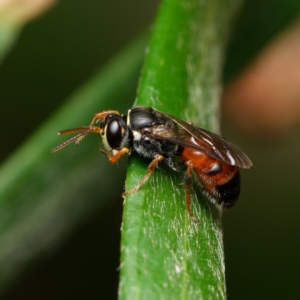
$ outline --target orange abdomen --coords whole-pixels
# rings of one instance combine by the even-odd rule
[[[184,147],[182,152],[180,156],[179,156],[182,161],[191,161],[193,165],[193,169],[197,176],[204,189],[207,193],[208,197],[211,198],[224,207],[229,208],[233,206],[236,202],[239,196],[240,190],[240,181],[239,168],[235,166],[230,165],[222,161],[216,159],[198,150],[186,147]]]

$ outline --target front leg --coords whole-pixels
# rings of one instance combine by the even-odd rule
[[[126,147],[125,147],[120,150],[114,155],[112,155],[112,152],[107,152],[101,149],[100,148],[100,152],[106,155],[110,163],[114,163],[120,159],[123,155],[130,153],[130,149]]]
[[[164,160],[164,158],[162,155],[158,155],[149,165],[147,169],[147,173],[137,186],[123,193],[122,196],[124,197],[127,195],[132,194],[138,191],[141,186],[145,183],[153,172],[158,163]]]

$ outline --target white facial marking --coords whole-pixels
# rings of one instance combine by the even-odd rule
[[[108,143],[106,138],[106,134],[102,135],[101,133],[100,135],[104,146],[109,152],[111,149],[111,148]],[[107,124],[104,130],[105,133],[107,129]]]

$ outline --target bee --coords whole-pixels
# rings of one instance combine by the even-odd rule
[[[195,126],[191,123],[181,120],[173,116],[150,107],[138,106],[129,110],[127,115],[121,115],[118,111],[110,110],[96,113],[89,126],[71,129],[59,132],[58,135],[77,134],[63,143],[52,149],[52,152],[56,152],[74,141],[76,145],[89,133],[99,133],[106,150],[99,150],[107,156],[110,163],[115,163],[124,155],[134,152],[151,160],[145,175],[138,185],[124,193],[123,196],[137,192],[149,178],[158,164],[163,163],[175,171],[184,173],[183,180],[185,188],[185,203],[189,217],[196,222],[200,221],[193,216],[190,206],[190,191],[193,181],[193,172],[197,176],[206,197],[213,202],[228,209],[235,205],[239,197],[241,180],[239,169],[249,169],[252,165],[251,160],[237,146],[218,135]]]

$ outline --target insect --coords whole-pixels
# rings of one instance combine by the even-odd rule
[[[121,157],[134,151],[142,156],[152,160],[148,167],[146,174],[137,186],[126,192],[122,195],[127,195],[137,192],[148,179],[157,165],[162,162],[175,171],[184,172],[183,181],[185,188],[185,201],[188,214],[193,221],[200,222],[192,214],[190,206],[190,190],[192,186],[194,171],[201,185],[204,193],[209,199],[225,208],[230,208],[235,205],[240,193],[240,179],[239,168],[248,170],[252,165],[250,159],[236,146],[218,135],[195,126],[168,114],[149,107],[138,106],[128,111],[128,115],[120,115],[118,111],[110,110],[96,113],[89,126],[66,130],[58,133],[60,135],[79,133],[51,150],[54,153],[73,142],[77,145],[88,133],[98,133],[101,137],[106,150],[100,149],[107,157],[112,164],[118,161]]]

